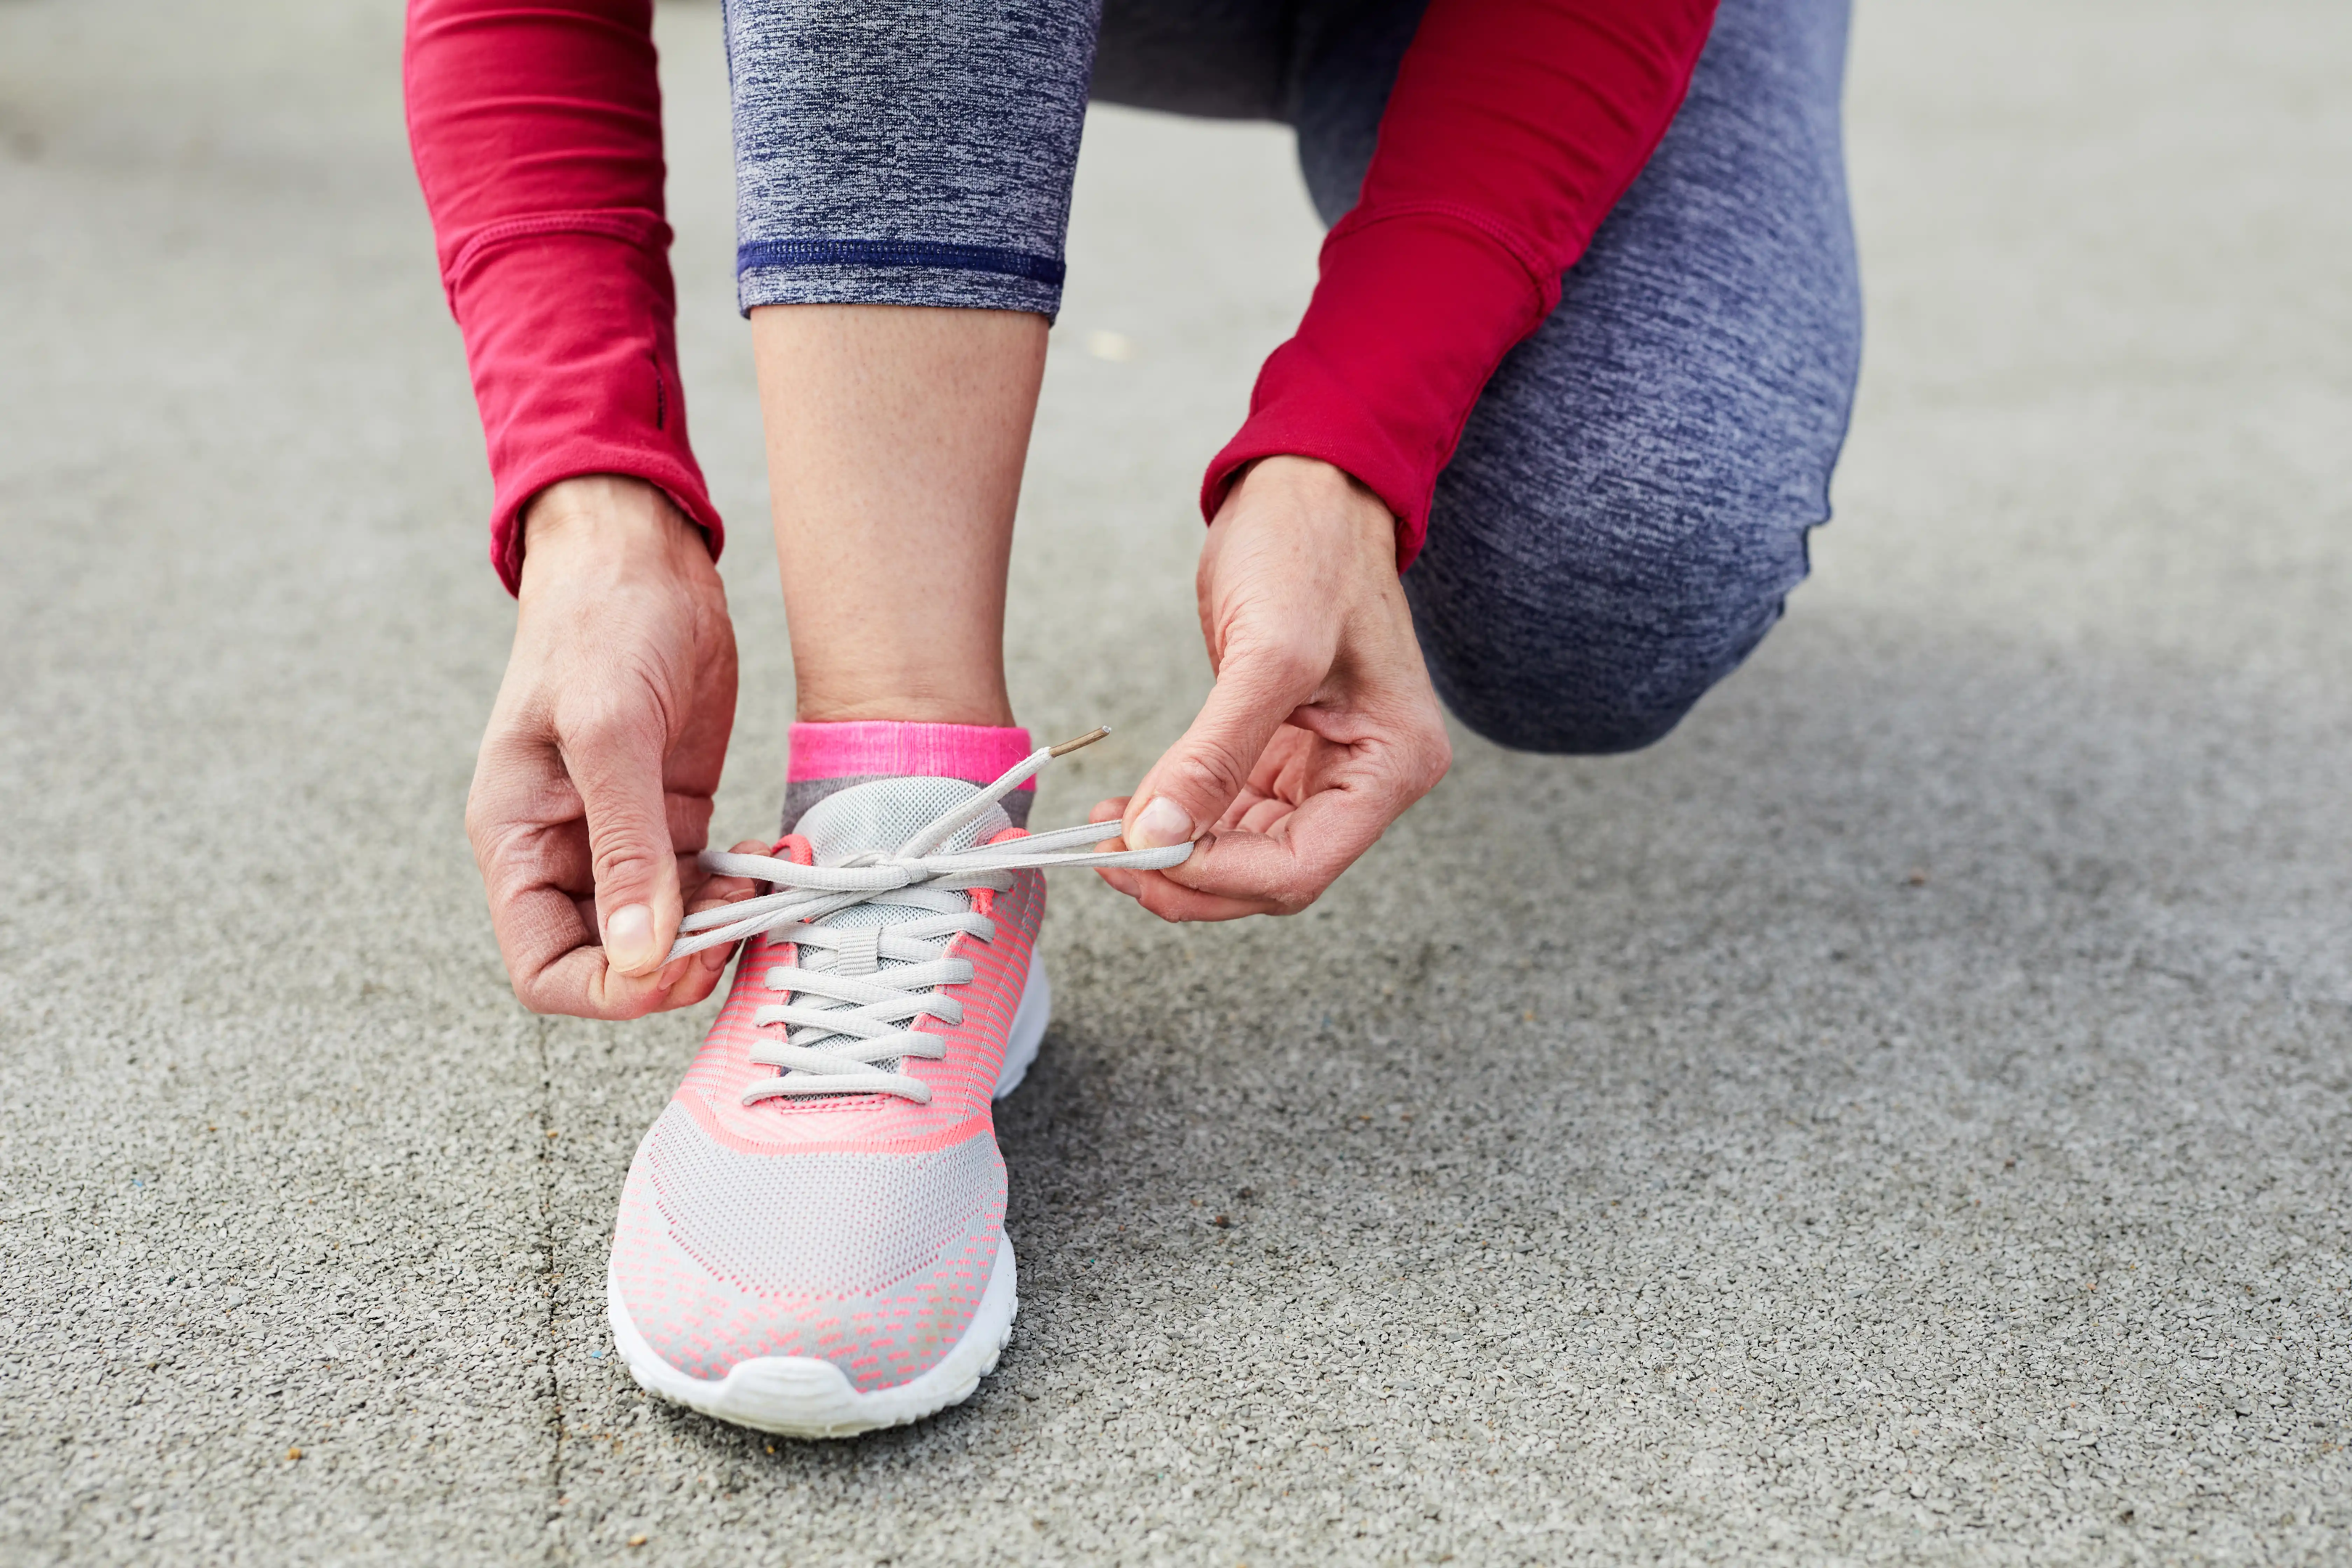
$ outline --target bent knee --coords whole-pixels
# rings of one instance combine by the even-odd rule
[[[1527,584],[1496,583],[1467,595],[1413,594],[1416,624],[1435,689],[1458,719],[1485,738],[1509,749],[1553,754],[1611,754],[1647,748],[1671,732],[1706,693],[1745,661],[1780,616],[1786,586],[1702,570],[1680,582],[1652,582],[1648,590],[1588,578],[1559,593],[1526,593]]]
[[[1703,689],[1677,701],[1632,702],[1591,700],[1559,689],[1503,688],[1488,682],[1466,683],[1440,678],[1435,684],[1450,710],[1468,728],[1491,742],[1510,750],[1554,755],[1606,755],[1638,751],[1664,739],[1696,703]]]
[[[1600,755],[1639,751],[1664,738],[1738,661],[1694,661],[1667,652],[1618,648],[1500,669],[1489,665],[1433,661],[1433,680],[1455,717],[1482,737],[1508,749],[1549,754]]]

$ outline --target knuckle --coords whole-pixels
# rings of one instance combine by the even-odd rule
[[[1441,727],[1421,751],[1422,794],[1426,794],[1444,779],[1450,771],[1454,758],[1450,739]]]
[[[518,974],[511,977],[516,996],[531,1012],[543,1016],[572,1016],[593,1015],[596,1009],[583,1005],[583,999],[557,981],[551,967],[527,975]]]
[[[520,928],[515,906],[533,880],[533,869],[526,860],[510,850],[506,836],[492,834],[475,840],[473,847],[492,926],[503,940]]]
[[[1227,668],[1254,687],[1287,695],[1313,688],[1321,679],[1330,662],[1317,642],[1297,632],[1286,629],[1240,635],[1228,645]]]
[[[661,651],[625,636],[599,649],[594,664],[568,679],[551,695],[551,726],[560,734],[572,735],[636,731],[659,725],[669,696],[679,683],[675,673],[667,668]]]
[[[464,826],[469,843],[478,861],[487,861],[495,847],[497,826],[490,809],[477,796],[468,800],[464,816]]]
[[[608,691],[567,706],[556,725],[566,757],[582,756],[597,758],[659,747],[667,736],[667,726],[658,704]]]
[[[478,862],[485,867],[515,858],[517,840],[526,834],[527,825],[514,802],[490,797],[478,792],[467,800],[463,820],[467,837]]]
[[[662,999],[659,993],[625,996],[618,1004],[604,1010],[604,1016],[614,1021],[633,1021],[645,1017],[660,1009]]]
[[[1184,911],[1187,901],[1181,890],[1163,882],[1153,882],[1139,890],[1136,900],[1147,911],[1171,923],[1183,923],[1188,918]]]
[[[1296,914],[1311,905],[1328,884],[1333,874],[1327,869],[1301,867],[1294,876],[1276,880],[1269,879],[1249,890],[1249,895],[1268,912],[1279,915]]]
[[[469,785],[464,811],[464,826],[478,855],[483,854],[500,835],[510,812],[515,791],[514,782],[508,771],[484,755]]]
[[[634,837],[600,844],[592,848],[592,867],[597,887],[607,889],[640,886],[653,880],[661,858],[653,853],[649,846]]]
[[[1249,777],[1252,763],[1240,758],[1226,746],[1213,744],[1179,758],[1170,770],[1164,791],[1182,800],[1205,805],[1213,801],[1220,805],[1238,795]]]

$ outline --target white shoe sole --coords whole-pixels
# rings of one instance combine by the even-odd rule
[[[992,1092],[992,1099],[1002,1100],[1020,1087],[1036,1057],[1050,1019],[1052,1005],[1051,987],[1040,956],[1033,953],[1031,964],[1010,1030],[999,1081]]]
[[[973,1321],[940,1363],[904,1384],[861,1394],[834,1363],[812,1357],[759,1357],[737,1364],[720,1380],[699,1379],[677,1369],[652,1349],[628,1316],[616,1275],[607,1270],[608,1319],[617,1350],[634,1379],[650,1393],[719,1420],[793,1437],[838,1438],[919,1420],[966,1399],[996,1366],[1017,1313],[1017,1268],[1010,1237],[1003,1239]],[[1034,957],[1008,1037],[1006,1054],[993,1098],[1001,1100],[1018,1088],[1034,1062],[1051,1016],[1051,991],[1042,965]]]

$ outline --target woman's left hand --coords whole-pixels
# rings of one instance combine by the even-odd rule
[[[1216,683],[1194,723],[1148,773],[1133,795],[1097,805],[1091,820],[1121,819],[1129,848],[1200,841],[1190,860],[1163,872],[1104,869],[1104,879],[1164,920],[1190,921],[1298,911],[1312,902],[1449,768],[1450,744],[1396,572],[1393,517],[1376,495],[1341,469],[1312,458],[1277,456],[1257,461],[1231,489],[1208,533],[1196,580],[1202,626]]]

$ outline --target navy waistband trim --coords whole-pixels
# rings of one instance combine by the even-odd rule
[[[738,274],[756,268],[830,266],[940,268],[1004,274],[1058,287],[1065,281],[1066,263],[1056,258],[1002,247],[929,241],[812,238],[761,240],[743,243],[738,249]]]

